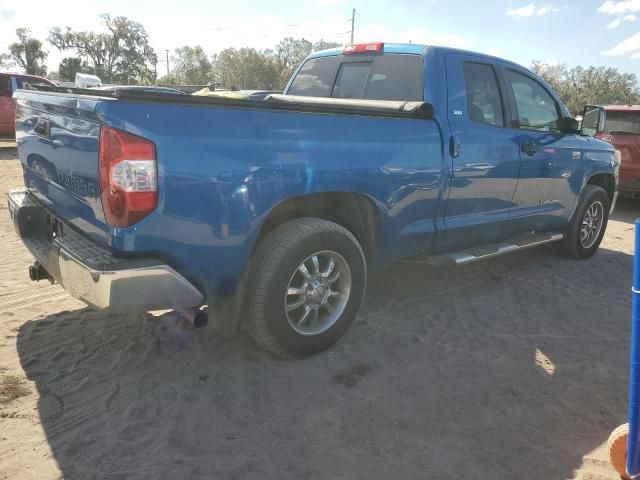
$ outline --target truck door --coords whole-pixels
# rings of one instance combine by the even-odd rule
[[[575,175],[579,170],[585,139],[574,133],[563,133],[561,118],[568,115],[559,102],[544,85],[527,71],[510,66],[504,69],[505,81],[515,117],[514,135],[520,147],[521,168],[519,181],[514,199],[514,205],[510,213],[514,227],[520,231],[542,231],[563,227],[572,211],[581,187],[581,179],[579,175]]]
[[[450,182],[444,216],[445,233],[441,246],[447,250],[494,242],[509,237],[511,233],[509,214],[518,179],[519,167],[519,146],[507,121],[510,116],[505,89],[498,74],[498,65],[482,57],[458,54],[447,54],[446,61],[448,96],[448,120],[452,136],[447,140],[450,165]]]

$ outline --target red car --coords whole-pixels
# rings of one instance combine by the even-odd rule
[[[583,133],[610,143],[621,153],[621,163],[619,173],[619,191],[621,195],[634,198],[640,198],[640,105],[608,105],[604,106],[588,106],[584,109],[582,128]]]
[[[8,136],[15,137],[15,114],[16,104],[12,97],[13,91],[17,89],[28,88],[33,85],[42,85],[54,87],[55,84],[44,78],[36,76],[22,74],[8,73],[0,73],[0,136]]]

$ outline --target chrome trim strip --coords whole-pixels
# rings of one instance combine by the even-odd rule
[[[563,240],[564,236],[562,233],[555,233],[542,236],[541,238],[525,244],[524,245],[508,244],[502,244],[496,251],[483,255],[461,254],[454,254],[454,258],[455,264],[459,265],[495,257],[505,254],[558,241]]]

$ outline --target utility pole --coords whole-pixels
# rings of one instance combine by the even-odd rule
[[[166,65],[167,79],[169,76],[169,51],[167,48],[166,53]]]
[[[355,8],[352,9],[351,28],[350,43],[353,44],[354,40],[354,32],[355,16],[356,12]]]

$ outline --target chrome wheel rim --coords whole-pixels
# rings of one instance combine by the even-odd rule
[[[296,269],[291,276],[285,292],[284,306],[288,322],[292,329],[302,335],[317,335],[326,331],[334,325],[341,316],[345,309],[348,302],[352,283],[351,271],[347,262],[339,253],[326,250],[317,252],[307,257]]]
[[[602,228],[604,217],[604,209],[603,204],[599,201],[594,201],[587,209],[582,223],[580,235],[581,237],[581,243],[582,247],[587,249],[592,247],[598,239]]]

